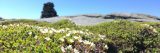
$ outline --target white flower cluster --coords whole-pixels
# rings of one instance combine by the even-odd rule
[[[37,29],[42,33],[44,34],[47,33],[53,34],[51,33],[55,32],[62,32],[64,30],[59,30],[59,31],[52,28],[44,27],[37,26],[25,24],[26,23],[20,23],[18,24],[12,24],[4,25],[0,25],[0,27],[4,28],[2,29],[9,28],[22,27],[26,27],[30,28]],[[48,41],[51,40],[49,37],[45,37],[47,38],[43,38]],[[28,31],[28,35],[32,35],[33,33],[31,30],[29,33]],[[37,39],[39,37],[37,35],[33,38]]]
[[[64,31],[65,33],[67,33],[66,35],[60,38],[59,40],[61,40],[63,42],[65,38],[72,36],[73,38],[69,40],[71,43],[74,42],[74,40],[78,40],[78,41],[81,41],[83,39],[79,35],[72,35],[72,34],[82,34],[82,35],[86,35],[87,36],[88,35],[94,34],[90,32],[84,32],[79,30],[70,30],[70,31]],[[68,32],[68,33],[67,32]]]
[[[159,32],[157,30],[148,24],[143,24],[141,25],[147,28],[156,33]]]
[[[98,37],[99,35],[100,39],[105,39],[106,37],[106,35],[103,35],[99,34]]]
[[[37,29],[41,34],[48,34],[46,35],[50,34],[54,34],[59,33],[66,34],[58,39],[62,42],[63,42],[67,39],[65,38],[70,38],[66,40],[69,41],[71,43],[76,42],[74,41],[79,41],[77,42],[82,43],[89,46],[90,47],[94,48],[95,46],[94,42],[92,42],[88,40],[82,39],[82,36],[89,36],[87,37],[99,36],[94,38],[106,39],[105,38],[107,37],[105,35],[97,34],[95,34],[91,32],[88,32],[90,31],[86,29],[84,30],[72,30],[69,28],[55,29],[56,28],[46,27],[42,27],[38,26],[30,25],[23,23],[19,23],[21,24],[14,24],[4,25],[0,25],[0,27],[6,28],[9,27],[14,27],[12,28],[17,27],[23,26],[24,27],[29,27],[33,29]],[[64,53],[67,49],[73,50],[74,52],[75,53],[79,53],[79,51],[75,48],[72,47],[72,45],[70,45],[66,47],[61,47],[61,49]],[[51,36],[46,36],[44,39],[47,41],[53,40],[49,37]],[[34,39],[38,39],[40,36],[39,35],[35,35],[34,38]],[[31,35],[35,32],[29,31],[31,32],[28,32],[29,35]],[[107,48],[106,45],[105,47]]]
[[[52,40],[48,37],[46,37],[45,40],[49,41]]]
[[[32,32],[28,32],[29,35],[32,35]]]
[[[64,36],[59,39],[59,40],[63,42],[67,39],[65,38],[71,37],[73,37],[68,40],[70,43],[76,42],[75,41],[80,43],[84,43],[82,44],[87,45],[88,48],[93,49],[96,47],[95,43],[87,40],[81,39],[83,38],[79,35],[76,34],[79,34],[87,36],[94,36],[93,33],[89,32],[82,31],[74,30],[69,30],[71,31],[67,31],[69,32]],[[74,53],[79,53],[79,49],[78,51],[77,49],[72,47],[72,45],[68,45],[67,47],[63,47],[62,45],[61,49],[64,53],[68,50],[67,49],[74,51]],[[107,36],[103,35],[98,34],[97,36],[99,36],[95,38],[105,39],[106,37]],[[108,50],[108,46],[107,45],[104,46],[106,50],[107,48]],[[95,36],[96,36],[96,35],[95,34]]]
[[[51,34],[54,33],[63,33],[69,30],[69,28],[62,29],[56,30],[58,29],[51,28],[47,27],[49,28],[40,27],[36,29],[40,30],[40,32],[44,34],[47,33]],[[68,30],[65,30],[66,29]]]
[[[4,29],[8,28],[8,26],[4,25],[0,25],[0,27],[2,27]]]
[[[39,37],[37,36],[33,37],[36,39]]]
[[[63,53],[67,52],[67,50],[71,50],[75,53],[80,53],[78,49],[77,51],[77,49],[72,47],[72,45],[68,45],[70,46],[65,47],[67,48],[61,47],[61,49]]]
[[[81,50],[77,50],[77,48],[75,46],[73,49],[73,45],[69,45],[67,46],[61,46],[61,50],[63,53],[67,53],[65,52],[70,51],[74,53],[81,53]],[[86,47],[82,49],[89,49],[94,51],[96,49],[96,45],[92,42],[85,40],[81,42],[84,43],[84,46],[81,47]],[[107,50],[109,48],[108,45],[103,45],[102,47]],[[85,50],[85,53],[89,53],[89,51]],[[80,47],[82,46],[80,45],[79,45]]]

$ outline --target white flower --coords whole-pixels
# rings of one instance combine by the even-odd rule
[[[61,33],[66,31],[64,29],[60,29],[59,32]]]
[[[71,34],[72,33],[67,33],[66,36],[70,36]]]
[[[83,43],[86,44],[90,44],[92,43],[86,40],[84,40]]]
[[[81,37],[74,36],[73,38],[75,39],[79,39]]]
[[[112,21],[116,23],[117,22],[119,21]]]
[[[74,41],[73,39],[69,39],[69,40],[72,44]]]
[[[157,33],[157,30],[155,29],[153,29],[153,32]]]
[[[95,44],[93,43],[92,42],[90,46],[95,47]]]
[[[109,46],[105,45],[105,49],[108,49],[108,47]]]
[[[25,25],[26,27],[30,27],[30,25]]]
[[[74,53],[79,53],[79,51],[78,50],[74,48],[73,51],[74,49]]]
[[[149,29],[153,29],[152,25],[151,27],[150,25]]]
[[[40,32],[43,33],[44,33],[43,29],[40,29]]]
[[[64,42],[64,38],[60,38],[60,41]]]
[[[51,28],[52,31],[57,33],[57,30],[53,28]]]
[[[29,35],[32,35],[32,32],[28,32]]]
[[[6,28],[8,27],[5,25],[2,26],[4,30]]]
[[[79,31],[80,34],[84,34],[84,32],[83,31]]]
[[[103,39],[107,36],[104,35],[99,35],[100,38]]]
[[[19,26],[19,24],[16,25]]]
[[[64,47],[62,45],[61,49],[63,53],[66,52]]]
[[[37,36],[33,37],[36,39],[39,37]]]
[[[49,30],[49,33],[52,34],[54,32],[51,30]]]
[[[40,29],[40,32],[43,33],[48,33],[48,29]]]
[[[46,37],[45,40],[50,41],[48,40],[52,40],[48,37]]]
[[[68,28],[66,28],[66,30],[71,30]]]
[[[142,26],[149,27],[151,25],[146,24],[142,24]]]
[[[59,33],[65,32],[65,30],[63,29],[58,30],[52,29],[54,32]]]
[[[82,39],[78,39],[79,42],[83,42],[83,40]]]
[[[71,30],[73,31],[69,31],[72,32],[74,34],[78,32],[75,30]]]
[[[84,30],[88,31],[90,30],[86,29]]]
[[[44,30],[45,34],[46,33],[49,31],[46,27]]]
[[[53,32],[60,33],[62,31],[56,30]]]
[[[72,49],[72,45],[70,45],[66,47],[68,48],[66,49],[70,49],[71,50]]]
[[[12,24],[10,24],[10,26],[15,26]]]

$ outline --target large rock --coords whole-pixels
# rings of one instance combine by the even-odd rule
[[[47,18],[54,17],[58,16],[56,10],[54,8],[54,4],[52,2],[48,2],[44,4],[42,13],[41,18]]]
[[[110,22],[118,19],[122,20],[120,19],[127,20],[133,22],[160,22],[159,18],[155,16],[148,15],[144,14],[140,14],[126,13],[114,13],[105,15],[99,14],[85,14],[81,15],[67,16],[61,16],[49,18],[42,19],[36,20],[39,21],[52,22],[50,23],[56,22],[63,19],[67,19],[73,22],[78,25],[82,25],[84,26],[88,25],[86,26],[90,25],[94,25],[104,22]]]
[[[79,15],[82,16],[94,18],[100,18],[105,16],[101,14],[85,14],[83,15]]]
[[[0,17],[0,21],[1,20],[4,18]]]
[[[159,18],[158,17],[145,14],[131,13],[111,13],[113,14],[109,14],[104,17],[106,19],[158,19],[159,21]]]

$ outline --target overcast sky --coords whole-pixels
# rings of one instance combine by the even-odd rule
[[[49,1],[53,2],[55,4],[55,8],[57,11],[58,15],[63,16],[75,15],[82,14],[107,14],[115,12],[122,12],[137,13],[141,13],[153,15],[158,16],[160,16],[160,0],[0,0],[0,16],[5,18],[8,19],[16,18],[29,19],[39,19],[40,17],[43,5],[45,3]]]

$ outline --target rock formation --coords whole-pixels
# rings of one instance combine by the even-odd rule
[[[140,13],[111,13],[111,14],[102,15],[102,14],[83,14],[83,15],[74,16],[74,17],[80,17],[80,16],[83,16],[83,17],[88,17],[88,18],[102,18],[102,19],[156,19],[156,20],[160,20],[160,18],[159,17],[153,16],[152,15],[148,15],[148,14],[140,14]],[[73,16],[72,17],[73,17]]]
[[[54,4],[52,2],[48,2],[44,4],[42,13],[41,18],[45,18],[54,17],[58,16],[56,10],[54,8]]]
[[[0,17],[0,20],[4,18]]]
[[[123,20],[121,19],[133,22],[160,22],[160,17],[152,16],[153,15],[144,14],[130,13],[113,13],[109,14],[103,14],[105,15],[101,14],[84,14],[80,15],[66,16],[60,16],[53,18],[41,19],[37,20],[39,21],[52,22],[50,23],[55,22],[65,19],[67,19],[73,22],[77,25],[84,25],[84,26],[88,25],[86,26],[91,25],[95,25],[99,23],[106,22],[110,22],[116,20]]]
[[[131,13],[111,13],[113,14],[109,14],[104,17],[104,19],[158,19],[159,21],[159,18],[158,17],[145,14]]]

